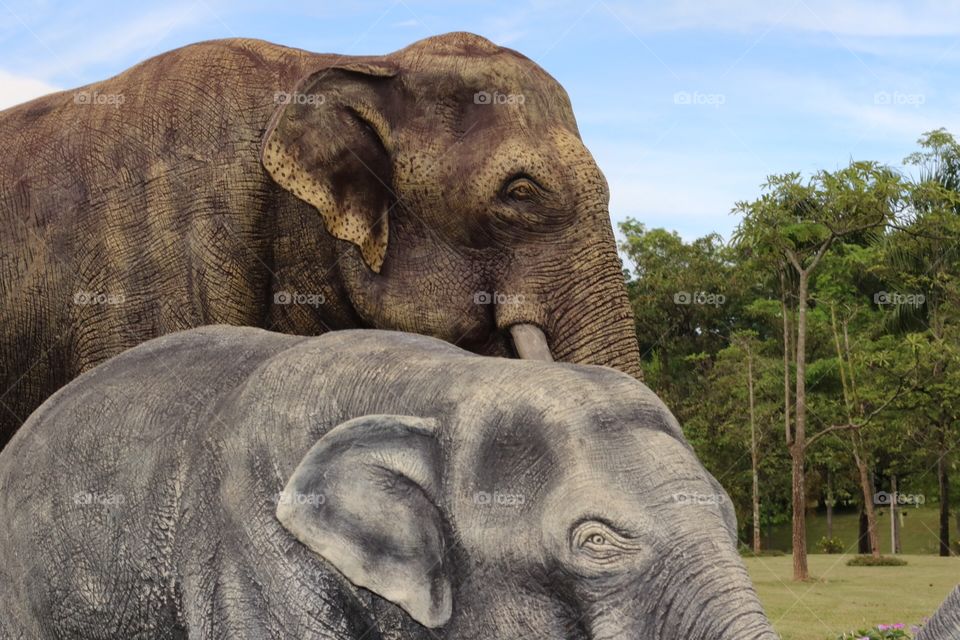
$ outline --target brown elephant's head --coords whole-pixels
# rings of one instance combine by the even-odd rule
[[[549,75],[526,57],[471,34],[455,33],[426,39],[384,57],[347,57],[308,76],[273,117],[264,140],[261,161],[276,183],[318,209],[329,234],[345,242],[337,266],[354,309],[367,326],[425,333],[489,355],[513,355],[612,366],[639,377],[639,353],[609,218],[607,182],[581,140],[566,91]]]

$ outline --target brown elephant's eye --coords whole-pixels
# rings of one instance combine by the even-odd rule
[[[602,545],[606,543],[606,539],[602,535],[598,534],[594,534],[589,537],[588,542],[589,542],[595,545]]]
[[[525,176],[516,176],[508,181],[503,192],[506,198],[515,201],[530,201],[539,199],[543,197],[543,190],[531,179]]]

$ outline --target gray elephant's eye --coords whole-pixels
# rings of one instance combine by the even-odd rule
[[[593,520],[589,520],[580,523],[574,527],[571,533],[571,541],[574,549],[592,559],[604,563],[613,561],[625,553],[635,552],[641,549],[640,545],[633,539],[617,532],[605,523]]]

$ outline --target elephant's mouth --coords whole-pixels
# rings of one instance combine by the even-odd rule
[[[509,326],[509,333],[514,351],[518,358],[545,361],[553,361],[546,336],[541,328],[532,324],[521,323]]]
[[[469,334],[464,336],[462,342],[472,341],[477,348],[465,347],[481,355],[551,362],[555,360],[545,327],[548,323],[546,310],[538,307],[513,304],[501,304],[500,298],[516,298],[521,301],[526,297],[521,294],[502,294],[498,292],[496,301],[488,300],[478,310],[481,315]]]
[[[517,323],[491,332],[477,330],[476,332],[463,337],[455,343],[460,347],[484,356],[534,360],[550,362],[554,360],[546,334],[540,327],[531,323]]]

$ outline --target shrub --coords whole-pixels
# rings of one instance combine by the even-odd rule
[[[823,536],[817,544],[817,547],[821,553],[830,554],[841,554],[845,549],[845,545],[839,537],[829,537]]]
[[[876,558],[870,555],[859,555],[850,559],[847,563],[848,566],[902,566],[907,565],[907,561],[893,556],[883,556]]]
[[[784,551],[775,549],[767,550],[763,550],[758,554],[754,553],[750,548],[744,546],[740,548],[740,555],[743,557],[781,557],[785,555]]]
[[[914,637],[906,631],[905,625],[901,623],[887,625],[879,625],[873,628],[847,632],[837,637],[836,640],[880,640],[903,639],[908,640]],[[918,631],[917,627],[911,627],[914,634]]]

